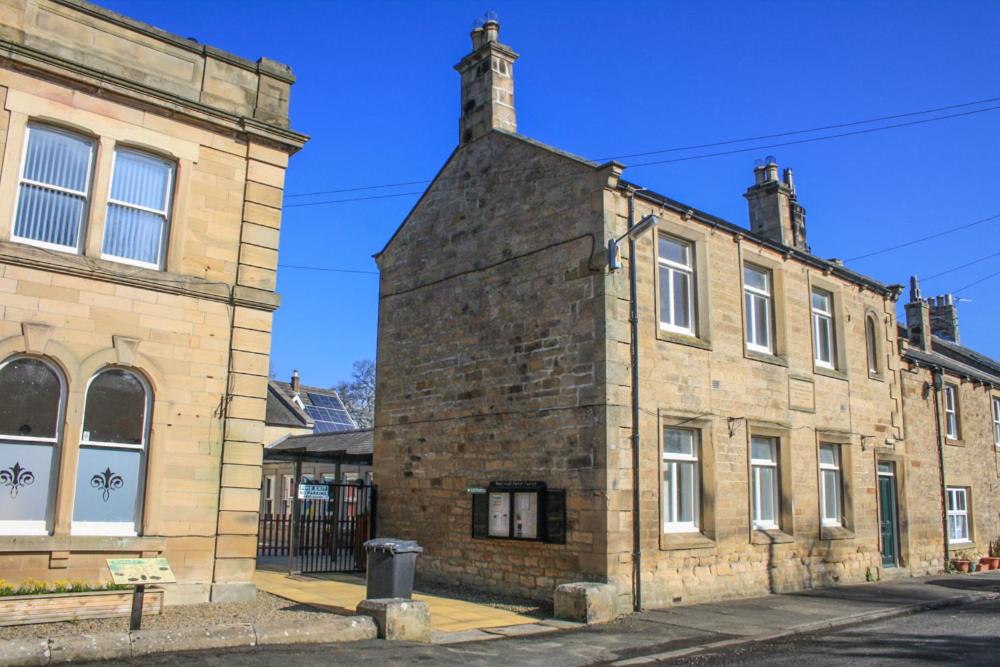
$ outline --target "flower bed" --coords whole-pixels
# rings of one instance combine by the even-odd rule
[[[0,581],[0,626],[6,626],[103,618],[125,615],[131,613],[132,591],[129,587],[113,586],[93,586],[83,583],[56,582],[52,584],[34,580],[29,580],[16,587]],[[147,590],[144,597],[143,614],[159,614],[162,607],[162,590]]]

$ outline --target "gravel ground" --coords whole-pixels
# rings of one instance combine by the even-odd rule
[[[160,615],[143,616],[142,629],[172,629],[184,627],[240,623],[252,623],[262,620],[278,622],[307,623],[311,620],[330,613],[323,610],[293,602],[259,591],[254,602],[241,603],[202,604],[166,607]],[[128,616],[123,617],[4,627],[0,627],[0,640],[112,632],[124,632],[128,630]]]

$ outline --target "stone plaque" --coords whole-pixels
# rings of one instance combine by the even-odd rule
[[[175,583],[176,579],[170,567],[166,558],[136,558],[134,559],[107,559],[108,566],[115,584],[126,585],[131,585],[161,583]]]
[[[789,377],[789,409],[807,412],[815,412],[815,387],[814,382],[810,379],[798,377]]]

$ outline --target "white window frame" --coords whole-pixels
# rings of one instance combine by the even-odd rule
[[[95,155],[96,143],[91,137],[55,126],[38,123],[28,123],[21,151],[21,161],[11,223],[11,240],[19,243],[71,254],[81,254],[84,245],[91,204],[91,193],[95,164]],[[22,185],[28,185],[78,197],[83,200],[84,206],[77,232],[77,245],[72,247],[38,240],[16,234],[17,220],[21,199]],[[32,132],[37,130],[48,131],[62,134],[87,141],[90,146],[85,190],[79,191],[25,178],[27,155]]]
[[[992,402],[993,418],[994,438],[995,446],[1000,448],[1000,397],[992,396]]]
[[[834,297],[833,293],[817,287],[813,287],[810,294],[810,302],[812,317],[814,362],[816,366],[829,369],[835,369],[837,361],[836,356],[836,332],[834,316]],[[822,326],[828,330],[829,349],[825,351],[828,359],[823,359],[823,352],[820,348],[820,337],[819,332]],[[813,300],[816,295],[826,297],[828,305],[828,310],[821,309],[816,307]]]
[[[150,437],[150,418],[153,397],[151,387],[143,375],[130,369],[123,369],[114,366],[101,369],[92,375],[87,384],[84,394],[84,408],[79,445],[97,449],[112,449],[136,451],[142,452],[140,466],[141,478],[138,482],[136,520],[132,522],[71,521],[71,534],[89,536],[137,536],[141,530],[145,505],[145,498],[148,458],[148,448]],[[86,423],[86,399],[93,381],[103,373],[111,370],[123,370],[129,373],[142,384],[145,394],[142,422],[142,443],[137,445],[133,444],[95,441],[89,439],[89,434],[83,430]],[[77,482],[78,471],[74,471],[74,478]]]
[[[969,521],[968,507],[969,507],[968,489],[964,487],[947,487],[947,510],[949,538],[949,544],[961,544],[971,542],[971,527]],[[956,531],[953,531],[953,517],[955,529],[959,524],[958,518],[962,518],[965,527],[964,535],[960,537],[956,537]],[[963,508],[959,510],[957,500],[961,496]]]
[[[660,273],[667,272],[668,282],[668,299],[669,313],[663,312],[663,298],[660,299],[659,327],[664,330],[694,336],[696,331],[696,309],[694,284],[695,278],[694,253],[695,249],[693,242],[666,234],[661,234],[657,241],[657,254]],[[688,279],[687,284],[688,321],[690,326],[686,327],[673,324],[677,320],[674,285],[675,277],[678,273],[686,275]],[[686,265],[666,258],[659,254],[659,241],[661,237],[686,248],[688,260]]]
[[[826,443],[821,443],[820,450],[819,468],[820,472],[820,507],[821,525],[826,527],[842,526],[843,516],[843,476],[841,464],[841,448],[838,444]],[[835,473],[836,485],[837,516],[829,518],[826,514],[826,504],[827,496],[830,491],[826,482],[826,476],[822,473],[831,471]],[[825,449],[833,451],[834,464],[824,463],[822,459],[822,452]]]
[[[274,515],[274,492],[276,481],[276,477],[273,475],[264,476],[263,491],[263,501],[262,514],[267,515]]]
[[[65,416],[67,393],[67,386],[66,381],[60,369],[46,359],[28,355],[14,355],[0,362],[0,369],[12,362],[19,359],[31,359],[39,361],[47,366],[54,372],[60,383],[60,390],[55,437],[49,438],[8,435],[0,435],[0,439],[12,442],[41,443],[50,445],[53,449],[53,454],[56,462],[50,483],[58,486],[61,469],[58,463],[60,459],[60,444]],[[50,535],[48,520],[0,520],[0,536],[46,536]],[[49,493],[53,494],[50,486]]]
[[[101,243],[102,248],[101,257],[108,260],[140,267],[161,270],[164,266],[171,221],[170,212],[172,208],[174,184],[176,176],[176,164],[172,161],[157,154],[128,147],[115,146],[114,156],[105,215],[106,222],[108,218],[107,212],[114,205],[160,216],[163,220],[163,224],[159,247],[159,254],[157,263],[151,263],[111,254],[103,252],[104,238]],[[164,200],[165,209],[161,210],[146,207],[116,199],[111,197],[118,168],[118,155],[123,152],[134,154],[159,161],[168,167],[168,175]],[[107,228],[105,221],[105,233]]]
[[[752,525],[755,529],[770,530],[775,530],[779,529],[781,509],[780,502],[780,439],[775,437],[767,436],[751,436],[751,460]],[[774,475],[773,502],[775,513],[774,520],[759,518],[762,506],[761,499],[760,468],[774,468]],[[752,443],[754,439],[767,440],[771,442],[773,459],[762,459],[754,458]]]
[[[957,389],[955,385],[951,384],[944,384],[945,413],[945,420],[946,434],[947,438],[955,440],[959,439],[958,416]]]
[[[677,480],[680,464],[689,464],[693,465],[694,470],[690,501],[692,509],[693,521],[677,521],[677,513],[680,503],[679,486],[675,481],[669,491],[670,495],[669,499],[665,488],[662,504],[663,518],[663,532],[668,533],[691,533],[700,531],[701,478],[700,463],[700,432],[695,429],[686,429],[667,427],[663,431],[683,431],[692,435],[692,455],[669,453],[664,449],[662,453],[664,474],[669,471],[671,480]]]
[[[291,515],[294,503],[295,488],[294,475],[284,474],[282,478],[281,514],[286,515]]]
[[[746,310],[746,330],[745,341],[748,350],[768,354],[774,354],[774,324],[773,301],[773,278],[771,270],[749,263],[744,263],[742,275],[744,291],[744,306]],[[766,318],[765,327],[767,339],[765,346],[752,338],[756,337],[757,326],[755,305],[756,301],[762,301],[766,307]],[[756,272],[764,276],[766,286],[764,290],[747,284],[745,274],[748,269]]]

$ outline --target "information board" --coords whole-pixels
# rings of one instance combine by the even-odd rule
[[[114,584],[129,585],[163,583],[175,583],[176,579],[166,558],[137,558],[133,559],[106,559]]]

